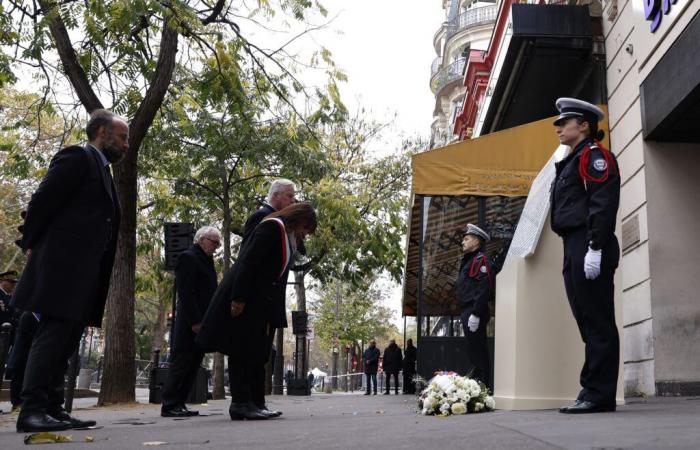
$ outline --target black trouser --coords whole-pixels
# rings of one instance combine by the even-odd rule
[[[484,383],[487,387],[491,388],[490,383],[490,375],[491,371],[486,329],[490,318],[485,319],[481,318],[478,328],[474,333],[470,331],[468,325],[468,319],[471,314],[471,310],[461,313],[461,320],[464,333],[467,341],[468,355],[471,367],[471,377]]]
[[[404,367],[403,372],[403,393],[408,394],[415,394],[416,390],[415,389],[415,385],[413,379],[415,372],[412,368],[408,368]]]
[[[619,259],[619,244],[614,236],[602,250],[601,274],[594,280],[586,280],[584,269],[584,260],[588,247],[585,229],[564,236],[564,254],[563,277],[570,306],[585,345],[585,359],[580,377],[580,383],[583,388],[579,394],[578,399],[604,404],[614,404],[616,392],[619,367],[619,339],[614,312],[614,275]]]
[[[395,385],[394,389],[396,394],[398,394],[398,386],[399,388],[398,376],[399,374],[397,370],[396,372],[385,372],[386,384],[386,388],[385,392],[388,393],[390,392],[390,380],[393,375],[393,377]]]
[[[229,384],[233,403],[241,403],[252,401],[260,408],[265,407],[265,365],[269,359],[270,354],[274,337],[274,329],[270,327],[267,332],[264,338],[263,347],[261,350],[265,356],[263,362],[254,362],[249,358],[229,357],[228,361],[229,367]],[[259,361],[263,358],[252,358]],[[259,345],[256,342],[251,345]]]
[[[42,316],[32,343],[28,358],[22,392],[22,406],[20,417],[36,413],[55,412],[61,410],[64,400],[64,379],[68,366],[68,361],[78,346],[84,329],[84,324],[57,318]]]
[[[369,393],[371,392],[372,382],[373,384],[373,392],[376,393],[377,391],[377,373],[375,372],[373,373],[365,373],[366,377],[366,392]]]
[[[166,381],[161,394],[162,404],[163,408],[171,408],[176,406],[185,404],[201,363],[204,356],[204,352],[194,351],[174,351],[170,364]]]
[[[38,322],[31,312],[23,312],[18,325],[15,341],[9,356],[7,369],[11,376],[10,391],[11,404],[14,407],[21,405],[21,394],[26,366],[34,335],[38,326]]]

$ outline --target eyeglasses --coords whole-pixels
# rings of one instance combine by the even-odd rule
[[[215,245],[217,247],[221,245],[221,242],[218,240],[214,240],[207,237],[204,238],[209,241]]]

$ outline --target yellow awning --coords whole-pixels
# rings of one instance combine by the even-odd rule
[[[417,154],[412,157],[413,194],[432,195],[527,196],[532,182],[559,144],[553,125],[554,118],[545,119]],[[607,119],[599,124],[606,133],[606,138],[603,144],[607,147]],[[607,112],[607,108],[600,106]]]

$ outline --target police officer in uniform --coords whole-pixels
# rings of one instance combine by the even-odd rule
[[[565,158],[556,164],[556,174],[551,193],[551,225],[553,230],[563,238],[564,250],[563,276],[568,299],[585,347],[585,359],[580,378],[582,388],[574,404],[560,408],[559,412],[572,414],[614,411],[619,363],[619,338],[614,315],[614,274],[618,264],[620,249],[614,232],[620,193],[620,177],[616,157],[598,142],[603,137],[597,126],[604,115],[603,111],[590,103],[570,98],[559,98],[555,104],[560,113],[554,124],[561,144],[569,146],[571,150]]]
[[[490,380],[490,361],[487,343],[486,329],[491,316],[488,304],[493,294],[493,281],[490,263],[484,252],[484,245],[491,239],[487,232],[475,225],[469,223],[464,231],[464,235],[461,245],[464,253],[460,265],[456,286],[457,294],[461,310],[461,322],[468,346],[468,353],[473,372],[472,376],[489,386]]]

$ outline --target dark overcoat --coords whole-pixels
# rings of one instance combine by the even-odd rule
[[[206,351],[217,351],[239,359],[244,359],[253,364],[264,364],[269,356],[265,350],[272,312],[269,304],[271,292],[275,289],[275,284],[281,280],[286,282],[290,250],[284,237],[284,232],[276,221],[271,220],[260,223],[256,228],[248,243],[242,248],[237,261],[225,274],[213,297],[202,323],[202,328],[196,339],[197,344]],[[231,304],[234,300],[245,304],[243,313],[235,318],[230,315]]]
[[[378,370],[379,363],[380,353],[379,349],[375,347],[369,347],[363,352],[364,368],[364,372],[367,374],[376,374]]]
[[[384,351],[383,364],[383,368],[385,372],[390,373],[397,373],[401,370],[402,364],[403,359],[401,350],[397,344],[393,343],[388,346]]]
[[[275,285],[270,291],[268,307],[269,307],[269,313],[270,324],[272,328],[286,328],[288,325],[286,307],[286,299],[287,277],[286,273]],[[271,205],[264,203],[262,207],[255,211],[247,220],[244,226],[244,230],[241,245],[241,253],[246,245],[250,242],[256,228],[266,216],[276,211]]]
[[[23,228],[23,235],[17,244],[24,250],[32,250],[13,296],[13,305],[19,309],[57,318],[70,320],[92,326],[101,326],[115,254],[120,218],[120,210],[116,190],[110,173],[103,165],[97,150],[92,147],[71,146],[60,150],[51,161],[48,171],[29,202]]]
[[[194,244],[179,255],[175,270],[178,299],[175,320],[175,326],[173,342],[173,352],[191,352],[199,350],[195,343],[196,334],[192,330],[192,326],[201,322],[217,287],[217,276],[212,257],[206,254],[199,245]]]

